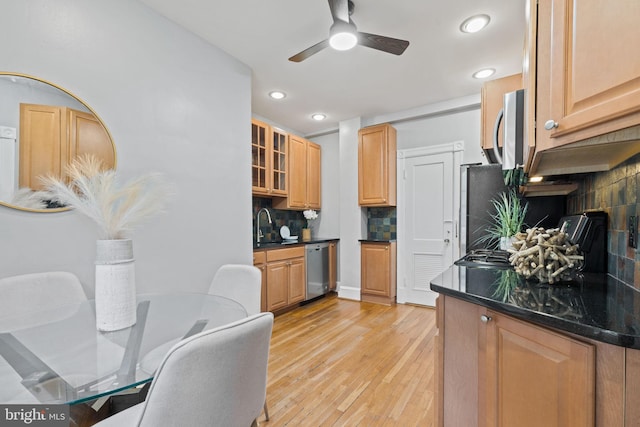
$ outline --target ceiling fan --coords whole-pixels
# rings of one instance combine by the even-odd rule
[[[329,5],[333,19],[333,23],[329,31],[329,38],[322,41],[304,50],[289,58],[291,62],[300,62],[306,59],[325,48],[330,46],[337,50],[349,50],[357,44],[389,53],[397,55],[401,55],[409,45],[408,41],[367,33],[357,31],[356,26],[350,17],[354,9],[354,3],[350,0],[328,0]]]

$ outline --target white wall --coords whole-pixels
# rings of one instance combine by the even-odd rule
[[[468,111],[460,112],[428,118],[405,121],[393,124],[397,131],[397,149],[401,150],[431,146],[450,143],[457,141],[464,141],[465,148],[463,156],[463,163],[479,163],[485,161],[480,144],[480,109],[475,109]]]
[[[0,53],[3,71],[19,72],[43,78],[69,90],[92,107],[105,123],[114,138],[118,155],[118,171],[126,178],[152,171],[164,172],[176,187],[176,194],[167,207],[167,211],[143,224],[133,233],[138,291],[143,292],[174,290],[206,290],[217,267],[226,262],[251,263],[251,195],[249,170],[250,154],[244,143],[250,139],[251,99],[251,71],[247,66],[155,13],[135,0],[99,0],[2,0],[3,24],[0,28]],[[0,207],[0,277],[47,270],[68,270],[79,276],[89,295],[93,295],[93,283],[96,229],[89,220],[73,212],[53,214],[29,213]]]
[[[322,153],[321,161],[322,167],[321,181],[322,197],[322,205],[317,223],[317,235],[321,237],[336,237],[340,236],[340,169],[340,142],[338,133],[332,133],[327,135],[315,137],[311,140],[320,145]]]

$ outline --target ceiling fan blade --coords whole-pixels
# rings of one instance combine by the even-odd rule
[[[401,55],[409,45],[409,41],[389,37],[366,33],[358,32],[359,38],[358,42],[360,45],[397,55]]]
[[[349,11],[348,0],[328,0],[329,5],[334,22],[337,20],[340,20],[349,23]]]
[[[308,58],[318,52],[329,46],[328,40],[324,40],[308,48],[289,58],[289,61],[296,62],[300,62]]]

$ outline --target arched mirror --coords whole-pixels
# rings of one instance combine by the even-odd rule
[[[107,129],[91,108],[68,91],[56,85],[31,76],[16,73],[0,72],[0,205],[23,210],[38,212],[53,212],[69,209],[53,204],[43,196],[40,176],[51,174],[62,177],[66,167],[75,157],[85,154],[95,155],[102,160],[107,168],[116,168],[116,153],[113,141]]]

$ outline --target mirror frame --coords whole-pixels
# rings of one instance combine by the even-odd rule
[[[14,72],[0,71],[0,76],[12,76],[34,80],[51,86],[59,90],[85,106],[95,117],[100,123],[106,132],[112,147],[114,155],[114,163],[113,170],[117,168],[118,159],[116,147],[112,135],[102,119],[100,117],[85,101],[66,89],[58,85],[44,79],[23,73]],[[0,200],[0,205],[5,207],[27,212],[44,213],[51,213],[68,211],[72,209],[71,207],[66,207],[46,209],[38,209],[23,207]]]

